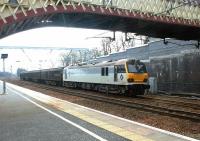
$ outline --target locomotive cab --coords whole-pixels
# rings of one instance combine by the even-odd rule
[[[131,83],[132,82],[138,83],[143,82],[147,82],[148,80],[148,75],[145,64],[141,62],[138,60],[130,60],[126,62],[127,79],[127,81]]]
[[[126,62],[126,66],[127,80],[128,84],[129,88],[128,87],[129,92],[133,92],[133,91],[138,94],[144,94],[145,89],[149,89],[150,87],[147,82],[148,80],[148,75],[147,70],[145,64],[141,62],[138,60],[129,60]]]

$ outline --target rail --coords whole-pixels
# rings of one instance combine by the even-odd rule
[[[183,110],[175,108],[165,107],[167,106],[156,105],[146,102],[147,103],[135,101],[130,101],[118,98],[110,97],[103,95],[96,95],[81,91],[65,89],[65,88],[58,87],[46,85],[36,84],[37,83],[32,83],[31,85],[42,89],[54,91],[59,92],[63,94],[71,95],[80,97],[84,98],[98,101],[116,105],[122,106],[135,109],[141,110],[146,112],[150,112],[162,115],[164,115],[178,118],[185,119],[193,121],[197,121],[200,122],[200,113],[198,112],[194,112],[197,110],[192,111],[188,110]],[[195,104],[194,107],[196,106]],[[199,111],[198,109],[197,111]]]

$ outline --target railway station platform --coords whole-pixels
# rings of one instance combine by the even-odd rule
[[[198,140],[163,130],[146,125],[136,122],[125,119],[112,115],[98,111],[82,106],[59,99],[34,91],[11,84],[7,84],[7,94],[3,95],[0,95],[0,141],[8,141],[12,140],[17,141],[40,141],[60,141],[64,140],[71,141],[69,140],[78,141],[91,141],[95,140],[110,141],[124,141],[128,140],[139,141],[196,141]],[[2,85],[0,85],[0,93],[2,90]]]

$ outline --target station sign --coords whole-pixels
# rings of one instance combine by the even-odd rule
[[[1,54],[1,59],[3,59],[8,58],[8,54]]]

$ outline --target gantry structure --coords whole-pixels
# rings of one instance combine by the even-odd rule
[[[143,35],[162,38],[174,38],[186,40],[200,40],[200,0],[0,0],[0,38],[7,36],[11,34],[30,29],[46,26],[59,26],[76,27],[96,29],[101,29],[115,31],[132,32]]]

